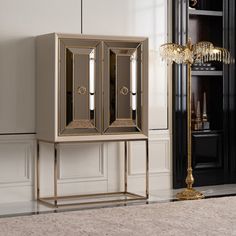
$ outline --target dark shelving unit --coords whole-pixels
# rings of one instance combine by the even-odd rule
[[[208,68],[201,65],[192,68],[192,115],[197,112],[197,104],[200,104],[201,116],[203,112],[203,94],[206,93],[206,104],[208,120],[210,127],[205,129],[196,130],[192,130],[192,149],[193,171],[195,182],[194,186],[212,185],[236,182],[236,155],[235,148],[236,144],[235,131],[235,91],[235,65],[222,65],[221,63],[211,62]],[[215,46],[227,48],[235,59],[235,4],[234,0],[199,0],[195,10],[189,7],[189,3],[184,0],[178,1],[173,0],[173,30],[173,42],[185,45],[189,37],[195,43],[201,41],[211,41]],[[174,130],[173,141],[173,161],[174,173],[173,182],[174,188],[184,187],[185,185],[187,154],[187,134],[186,85],[187,71],[185,66],[181,65],[173,65],[173,126]]]

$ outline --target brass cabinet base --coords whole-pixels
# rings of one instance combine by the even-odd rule
[[[117,192],[89,194],[80,195],[62,196],[58,196],[58,167],[59,169],[58,162],[58,143],[54,143],[54,189],[54,193],[52,197],[40,197],[40,164],[39,142],[43,142],[38,140],[37,143],[37,160],[36,164],[37,182],[37,200],[41,203],[49,207],[56,207],[70,206],[90,204],[100,204],[117,203],[133,201],[138,200],[147,200],[149,196],[149,160],[148,143],[148,139],[144,139],[140,140],[134,140],[137,141],[145,141],[146,147],[146,164],[145,169],[146,173],[145,177],[146,179],[145,185],[146,187],[144,196],[138,194],[132,193],[128,191],[128,157],[127,140],[123,141],[124,143],[124,191]]]
[[[88,194],[86,195],[76,195],[66,196],[50,197],[42,198],[38,199],[39,202],[49,207],[57,208],[58,207],[66,207],[82,205],[99,204],[118,203],[134,201],[141,200],[146,200],[149,198],[146,196],[144,196],[128,192],[111,192],[109,193]]]
[[[177,193],[176,196],[178,200],[194,200],[203,199],[205,197],[202,193],[198,191],[193,188],[187,188],[181,192]]]

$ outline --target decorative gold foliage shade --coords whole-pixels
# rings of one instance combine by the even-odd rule
[[[192,64],[196,62],[202,63],[212,61],[217,61],[222,62],[226,64],[230,64],[231,62],[231,56],[228,50],[224,48],[216,47],[210,42],[206,41],[202,41],[192,45],[190,40],[189,40],[186,46],[179,45],[174,43],[168,43],[161,45],[160,50],[160,54],[162,58],[167,60],[168,63],[172,63],[174,62],[178,64],[188,64],[188,63]]]

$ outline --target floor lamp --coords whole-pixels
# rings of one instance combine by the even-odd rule
[[[222,62],[226,64],[230,64],[231,58],[229,51],[227,49],[216,47],[210,42],[204,41],[199,42],[195,44],[192,44],[189,38],[187,45],[184,46],[172,43],[167,43],[160,46],[160,53],[161,57],[171,64],[174,62],[178,64],[186,64],[188,69],[187,80],[187,176],[185,181],[187,186],[187,188],[180,192],[176,194],[177,199],[182,200],[192,200],[205,198],[203,194],[192,187],[194,180],[192,172],[192,147],[191,124],[191,67],[193,63],[203,63],[211,61],[215,61]]]

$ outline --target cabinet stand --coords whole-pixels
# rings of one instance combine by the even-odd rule
[[[37,200],[43,204],[50,207],[56,208],[65,206],[69,206],[91,204],[97,204],[116,203],[133,201],[138,200],[147,200],[149,196],[149,166],[148,139],[141,139],[137,140],[127,140],[123,141],[124,143],[124,191],[118,192],[101,193],[91,194],[76,195],[62,196],[58,196],[58,189],[57,191],[58,183],[58,151],[57,153],[59,143],[55,142],[51,143],[54,145],[54,195],[50,197],[40,197],[40,142],[49,143],[50,142],[41,140],[37,140],[37,154],[36,171],[37,179],[36,183],[37,187]],[[132,193],[128,191],[128,161],[127,142],[129,141],[145,141],[146,151],[146,164],[145,168],[146,172],[145,179],[146,177],[146,184],[145,182],[146,188],[144,196],[138,194]],[[80,202],[59,203],[59,200],[65,200],[69,201],[76,200],[84,200]],[[109,197],[113,199],[103,200],[98,200],[105,197]],[[96,200],[89,201],[94,198]],[[117,200],[112,198],[117,197]],[[90,141],[93,142],[99,142],[97,141]],[[122,141],[120,140],[114,140],[117,141]]]

